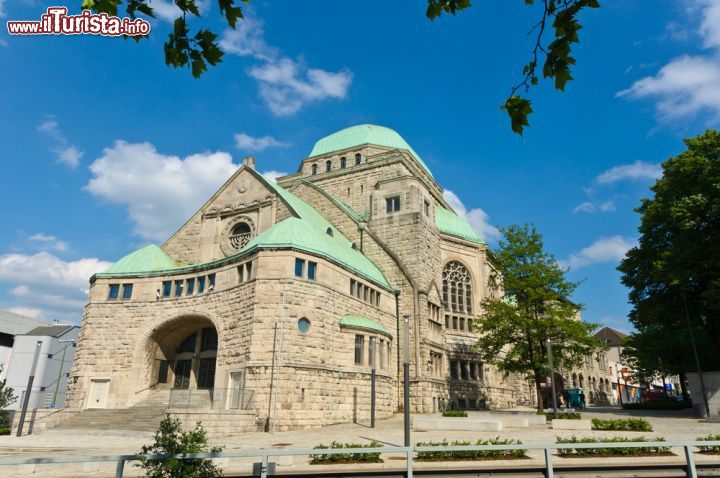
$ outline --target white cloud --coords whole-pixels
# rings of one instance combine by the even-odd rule
[[[237,149],[242,151],[259,152],[263,151],[269,148],[276,148],[280,147],[284,148],[289,146],[289,144],[277,140],[271,136],[253,137],[243,132],[234,135]]]
[[[656,101],[656,111],[661,121],[670,121],[695,116],[705,110],[715,117],[720,119],[720,0],[694,0],[691,4],[700,15],[698,32],[703,41],[703,47],[712,50],[708,55],[684,55],[674,59],[662,67],[655,76],[648,76],[638,80],[628,88],[617,93],[618,97],[627,97],[633,99],[652,99]]]
[[[175,21],[178,17],[182,16],[182,10],[177,6],[173,0],[150,0],[149,5],[153,8],[156,18],[171,23]],[[201,14],[207,10],[207,2],[204,0],[196,0],[196,4]]]
[[[20,254],[8,254],[0,255],[0,282],[13,286],[9,292],[9,301],[2,302],[2,307],[19,314],[35,318],[69,320],[79,323],[86,300],[90,277],[97,272],[107,269],[112,263],[93,258],[87,258],[71,261],[65,261],[50,253],[44,251],[32,255]]]
[[[162,241],[170,237],[238,168],[228,153],[221,152],[193,154],[184,158],[159,153],[151,143],[129,143],[119,140],[111,147],[104,149],[101,157],[95,160],[90,166],[92,177],[85,189],[94,195],[110,203],[125,206],[136,233],[146,239]]]
[[[259,94],[275,116],[286,116],[294,114],[307,103],[327,99],[346,99],[353,75],[350,70],[344,69],[334,72],[308,67],[304,62],[294,60],[280,54],[278,49],[267,44],[264,38],[263,24],[259,19],[247,18],[240,22],[236,30],[225,30],[219,45],[226,53],[246,57],[250,57],[263,62],[248,69],[249,75],[258,81]]]
[[[53,148],[49,150],[57,156],[56,162],[63,164],[74,170],[79,164],[84,153],[80,149],[75,146],[70,144],[60,130],[59,125],[55,117],[50,115],[38,126],[38,130],[51,138],[55,144]]]
[[[278,61],[251,68],[249,74],[259,82],[260,94],[272,112],[277,116],[286,116],[294,114],[303,107],[305,103],[330,98],[343,99],[347,96],[347,92],[352,79],[352,73],[348,70],[344,70],[334,73],[316,69],[305,69],[300,63],[288,58],[283,58]]]
[[[631,164],[616,166],[609,169],[597,176],[596,181],[601,184],[609,184],[624,180],[653,180],[662,177],[662,167],[660,164],[643,162],[638,160]]]
[[[67,262],[50,253],[43,251],[32,255],[20,254],[8,254],[0,255],[0,282],[19,285],[13,290],[21,294],[24,287],[35,286],[47,291],[87,291],[89,278],[95,273],[108,268],[112,263],[93,258],[86,258]]]
[[[277,178],[288,175],[290,173],[280,171],[272,170],[268,171],[267,171],[260,173],[268,180],[274,182],[276,182]]]
[[[496,240],[500,235],[498,229],[489,223],[489,215],[480,208],[476,208],[468,210],[456,194],[450,190],[444,190],[444,198],[456,213],[467,220],[478,235],[485,240]]]
[[[604,237],[597,240],[589,246],[582,249],[578,252],[570,254],[567,260],[558,261],[561,266],[577,269],[598,263],[617,262],[624,258],[627,251],[637,244],[637,240],[616,235],[609,237]]]
[[[612,212],[616,210],[616,208],[615,204],[613,200],[609,200],[599,205],[599,208],[601,212]]]
[[[241,56],[249,56],[256,59],[270,62],[276,59],[278,55],[278,49],[267,45],[264,39],[264,32],[263,23],[260,19],[246,17],[244,20],[240,20],[236,26],[236,30],[228,29],[224,32],[220,42],[221,49],[226,53]]]
[[[582,203],[575,207],[574,212],[574,213],[583,212],[590,213],[594,212],[595,208],[594,204],[591,202],[586,201]]]
[[[54,249],[60,251],[66,251],[68,247],[68,243],[57,238],[57,237],[50,235],[46,235],[43,233],[39,233],[29,237],[29,240],[34,242],[38,244],[41,248],[45,248]]]

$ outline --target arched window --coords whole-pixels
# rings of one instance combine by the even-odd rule
[[[311,168],[312,174],[312,175],[316,175],[317,173],[317,164],[313,164]]]
[[[361,159],[362,157],[360,153],[356,153],[355,156],[355,165],[360,165],[361,163]]]
[[[342,169],[346,168],[347,162],[346,156],[345,158],[344,156],[340,158],[340,168]]]
[[[443,271],[443,303],[446,309],[455,312],[459,312],[468,314],[472,314],[473,310],[472,301],[472,292],[471,277],[467,269],[460,262],[454,261],[450,261],[445,267]]]
[[[252,234],[252,230],[248,224],[244,222],[240,222],[233,227],[230,233],[229,241],[231,246],[236,250],[242,249],[249,241]]]
[[[326,168],[326,172],[330,172],[332,169],[332,161],[328,160],[325,164]]]

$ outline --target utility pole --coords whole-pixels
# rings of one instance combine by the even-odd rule
[[[404,385],[404,447],[410,447],[410,415],[409,376],[409,315],[403,315],[404,329],[404,337],[403,342],[404,349],[403,353]]]
[[[683,304],[690,335],[696,366],[698,373],[702,396],[705,408],[706,418],[710,419],[710,412],[706,389],[698,355],[695,339],[684,290],[681,289]]]
[[[549,364],[551,385],[553,401],[554,417],[556,419],[558,418],[558,414],[557,399],[555,382],[554,377],[554,370],[551,341],[548,337],[546,341],[548,360]]]
[[[37,341],[30,373],[28,381],[28,384],[24,399],[16,436],[21,438],[26,414],[28,407],[33,384],[40,352],[43,342],[41,341]]]
[[[376,370],[374,367],[371,371],[371,406],[370,427],[375,429],[376,407]],[[384,344],[380,345],[383,346]]]

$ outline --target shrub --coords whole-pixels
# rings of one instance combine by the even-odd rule
[[[461,410],[447,410],[442,412],[442,416],[445,417],[467,417],[468,415],[467,411]]]
[[[512,458],[523,458],[528,450],[520,449],[518,450],[494,450],[444,451],[417,452],[416,460],[427,461],[456,460],[478,460]],[[474,444],[479,446],[488,445],[522,445],[520,440],[494,438],[486,440],[480,439]],[[469,446],[473,444],[469,441],[455,441],[448,443],[446,439],[441,442],[431,442],[417,443],[416,446],[421,447],[446,446]]]
[[[558,419],[569,419],[578,420],[582,418],[581,413],[579,412],[558,412]],[[537,414],[544,414],[548,422],[554,419],[554,412],[545,412]]]
[[[11,425],[9,417],[7,411],[3,410],[0,410],[0,435],[9,435],[11,432]]]
[[[699,452],[707,454],[720,454],[720,446],[699,446]],[[706,437],[698,437],[696,441],[720,441],[720,434],[714,435],[710,434]]]
[[[646,447],[624,447],[610,448],[606,447],[588,448],[570,448],[558,449],[558,455],[566,457],[571,456],[585,457],[586,456],[608,455],[617,456],[634,456],[650,454],[666,454],[670,452],[670,447],[658,446],[650,446]],[[557,437],[556,444],[593,443],[613,443],[636,442],[646,442],[650,441],[665,442],[664,438],[647,439],[644,437],[626,437],[596,438],[592,437],[584,438],[578,438],[574,436],[567,438]]]
[[[324,455],[320,454],[316,455],[310,455],[310,464],[322,464],[345,463],[351,462],[356,463],[378,463],[383,461],[380,458],[381,452],[369,452],[365,453],[350,453],[332,454]],[[342,443],[334,441],[328,446],[320,444],[314,447],[314,449],[332,449],[355,448],[377,448],[382,447],[382,444],[374,440],[370,444]]]
[[[691,402],[679,401],[668,401],[652,401],[640,403],[623,403],[621,408],[631,410],[678,410],[692,407]]]
[[[168,415],[162,421],[154,436],[154,444],[141,447],[139,459],[140,465],[134,465],[143,468],[148,478],[214,478],[222,476],[222,470],[213,464],[212,459],[186,459],[148,460],[143,456],[150,454],[160,454],[185,455],[192,453],[222,452],[222,448],[217,447],[208,448],[207,435],[200,422],[196,423],[196,428],[192,431],[186,432],[182,431],[180,419],[172,418]]]
[[[653,431],[652,425],[647,420],[638,418],[601,420],[603,419],[592,418],[592,428],[595,430],[620,431],[636,431],[649,432]]]

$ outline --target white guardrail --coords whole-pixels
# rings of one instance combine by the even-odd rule
[[[414,453],[421,452],[470,451],[544,450],[546,478],[553,478],[553,450],[564,449],[613,448],[634,448],[657,447],[682,448],[684,452],[687,478],[698,478],[693,455],[695,447],[720,447],[720,441],[648,441],[642,442],[535,444],[497,445],[441,446],[393,447],[325,449],[254,450],[201,453],[192,453],[176,455],[143,455],[146,460],[217,458],[261,457],[261,465],[259,477],[268,478],[269,457],[290,456],[325,455],[363,453],[402,454],[406,455],[406,477],[413,478]],[[115,478],[122,478],[126,462],[137,461],[140,455],[104,455],[96,456],[66,455],[65,456],[26,458],[0,458],[0,465],[54,464],[59,463],[117,462]]]

